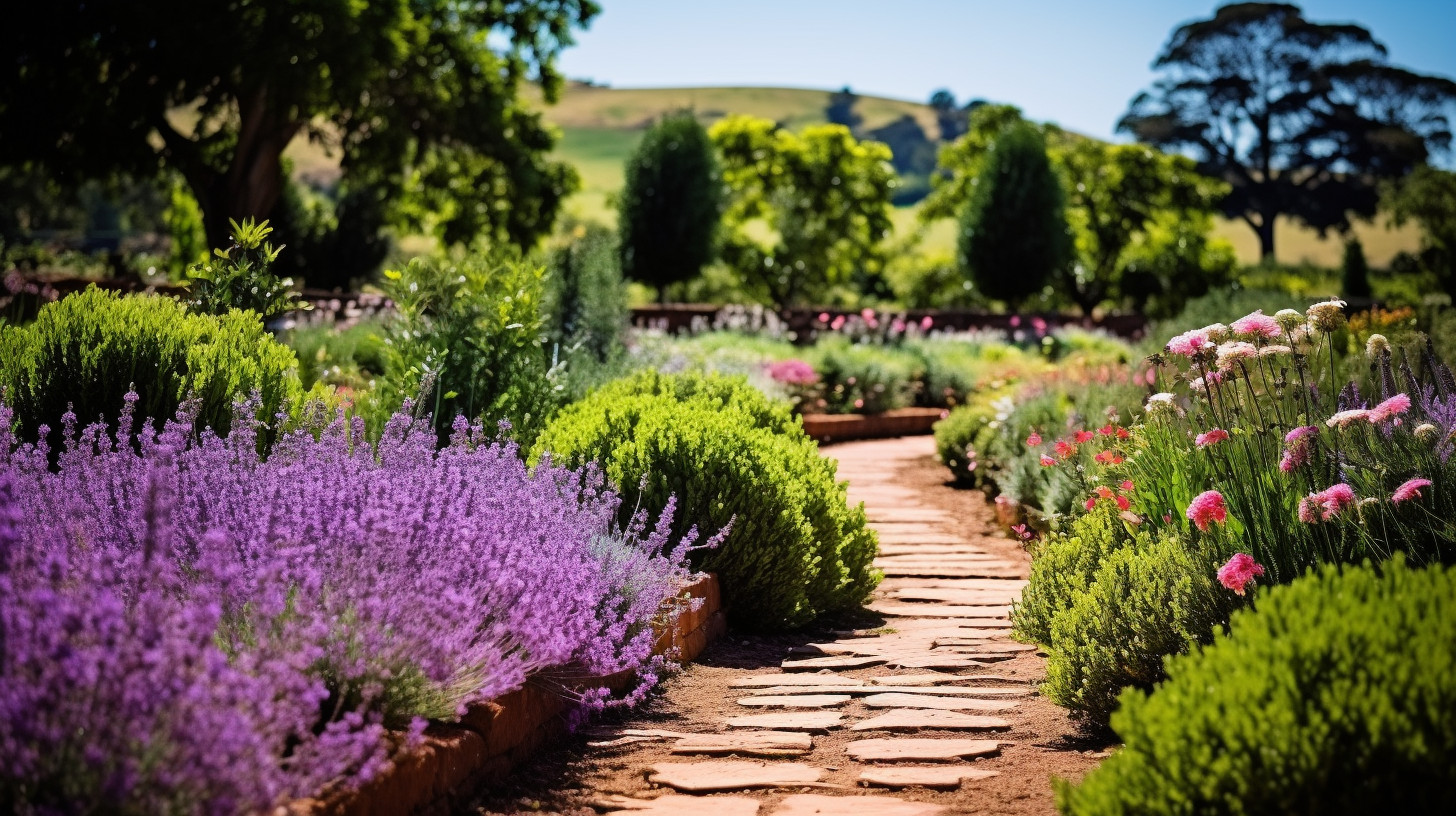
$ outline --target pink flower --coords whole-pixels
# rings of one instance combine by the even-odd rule
[[[1096,502],[1096,498],[1092,497],[1087,499],[1084,504],[1085,509],[1089,511],[1095,507]]]
[[[1265,571],[1264,567],[1256,562],[1251,555],[1243,553],[1237,553],[1224,565],[1217,571],[1217,578],[1221,584],[1230,590],[1240,595],[1244,595],[1248,585],[1254,582],[1255,578],[1263,575]]]
[[[1050,455],[1042,454],[1039,460],[1041,466],[1048,467],[1055,465],[1055,461]]]
[[[810,364],[802,360],[796,359],[773,362],[768,368],[769,376],[777,382],[792,385],[804,385],[818,381],[818,376]]]
[[[927,315],[922,318],[920,322],[920,328],[924,331],[930,330],[934,324],[932,317]]]
[[[1183,333],[1171,339],[1165,347],[1169,353],[1188,357],[1192,357],[1215,346],[1209,339],[1205,331],[1198,329],[1194,329]]]
[[[844,326],[846,319],[844,315],[839,315],[834,317],[830,325],[831,330],[836,331],[840,330]]]
[[[1273,338],[1281,335],[1281,329],[1275,318],[1265,315],[1260,309],[1233,322],[1231,328],[1235,334],[1267,338]]]
[[[1346,483],[1337,483],[1302,500],[1299,510],[1299,519],[1306,523],[1314,523],[1316,511],[1319,521],[1329,521],[1354,504],[1356,499],[1353,489]]]
[[[1422,498],[1420,489],[1432,486],[1431,480],[1423,478],[1414,478],[1405,482],[1394,491],[1391,501],[1395,505],[1416,498]]]
[[[1228,432],[1219,428],[1215,428],[1207,432],[1198,434],[1195,440],[1196,447],[1203,448],[1231,438]]]
[[[903,333],[906,329],[906,324],[902,319],[897,317],[892,321],[891,330],[894,333]]]
[[[1079,430],[1074,433],[1074,441],[1079,444],[1090,442],[1094,439],[1094,435],[1091,431]]]
[[[1377,405],[1368,412],[1367,419],[1372,423],[1378,423],[1390,420],[1396,416],[1406,413],[1411,406],[1411,400],[1406,394],[1402,393],[1393,396]]]
[[[1076,446],[1064,440],[1056,442],[1055,449],[1058,456],[1063,459],[1069,458],[1077,453]]]
[[[1130,491],[1134,489],[1134,483],[1130,480],[1124,480],[1120,486],[1123,491]]]
[[[1287,433],[1284,439],[1285,443],[1294,443],[1308,436],[1317,434],[1320,429],[1316,426],[1301,426],[1293,429]]]
[[[1257,347],[1249,343],[1241,341],[1228,341],[1217,348],[1217,363],[1220,369],[1229,369],[1233,367],[1235,361],[1257,357],[1259,352]]]
[[[1210,385],[1216,385],[1222,381],[1224,377],[1223,373],[1219,371],[1211,371],[1206,374],[1190,381],[1189,384],[1191,390],[1202,392],[1206,392]]]
[[[1130,508],[1130,501],[1125,496],[1119,495],[1114,498],[1114,500],[1120,510],[1125,511]]]
[[[1186,516],[1201,531],[1207,531],[1211,522],[1224,523],[1227,517],[1227,511],[1224,498],[1218,490],[1208,490],[1196,497],[1190,504],[1186,511]]]
[[[863,399],[856,399],[853,404],[855,408],[859,409],[864,407],[864,403]]]
[[[1032,326],[1038,337],[1043,336],[1046,332],[1048,325],[1045,320],[1038,316],[1034,316],[1032,319]]]
[[[1010,319],[1010,326],[1014,328],[1021,326],[1021,317],[1018,315],[1013,315]]]
[[[1026,444],[1029,446],[1034,447],[1042,444],[1043,440],[1041,436],[1036,432],[1032,432],[1026,439]]]
[[[868,307],[861,309],[860,316],[867,322],[875,320],[875,310]]]
[[[1366,409],[1351,409],[1336,413],[1326,420],[1326,426],[1333,428],[1337,427],[1342,429],[1355,422],[1364,421],[1369,419],[1370,411]]]
[[[830,316],[827,312],[823,312],[818,315],[818,322],[826,324],[830,322]]]

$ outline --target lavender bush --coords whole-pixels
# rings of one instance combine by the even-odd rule
[[[20,801],[36,812],[84,812],[102,804],[123,813],[236,813],[367,779],[387,764],[393,748],[417,739],[427,718],[454,719],[470,704],[519,688],[533,673],[555,672],[558,679],[635,670],[644,681],[633,699],[656,677],[652,624],[685,580],[687,540],[670,543],[671,506],[653,530],[639,513],[625,529],[614,528],[619,501],[594,470],[575,472],[544,463],[529,473],[514,447],[459,419],[449,446],[437,451],[431,422],[399,414],[389,421],[376,448],[363,443],[363,424],[315,412],[299,429],[281,435],[266,461],[256,454],[256,404],[239,405],[231,435],[195,434],[191,403],[163,427],[134,429],[130,396],[116,433],[99,424],[80,430],[68,415],[58,457],[41,444],[18,444],[8,407],[0,407],[0,801]],[[605,692],[582,688],[585,703],[605,703]]]

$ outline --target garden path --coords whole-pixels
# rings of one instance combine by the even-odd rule
[[[518,772],[511,786],[473,804],[473,813],[542,812],[751,816],[989,814],[1053,814],[1051,776],[1078,777],[1105,753],[1080,741],[1063,711],[1034,692],[1044,672],[1043,657],[1009,638],[1009,609],[1025,582],[1029,561],[1019,544],[999,533],[984,495],[947,486],[930,437],[910,437],[826,446],[824,455],[836,458],[853,502],[862,502],[882,544],[878,564],[886,576],[868,609],[872,616],[844,628],[794,636],[754,637],[731,633],[670,681],[647,708],[588,729],[570,744]]]

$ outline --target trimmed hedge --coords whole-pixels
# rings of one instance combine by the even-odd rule
[[[1332,567],[1260,593],[1256,607],[1234,614],[1229,634],[1218,637],[1211,646],[1168,661],[1168,680],[1151,693],[1128,691],[1111,722],[1126,745],[1077,785],[1058,782],[1058,805],[1063,813],[1084,816],[1123,814],[1286,814],[1449,813],[1456,776],[1456,570],[1440,567],[1412,570],[1399,557],[1378,567]]]
[[[564,410],[545,428],[532,453],[533,461],[549,453],[553,461],[576,468],[595,461],[623,494],[623,523],[636,507],[660,511],[675,496],[674,537],[695,526],[708,536],[731,524],[729,534],[716,548],[696,550],[692,567],[718,573],[730,616],[738,625],[764,630],[799,628],[828,613],[856,607],[868,596],[880,578],[870,565],[878,548],[861,507],[848,507],[845,486],[835,480],[836,463],[822,456],[785,409],[768,401],[741,378],[648,374],[610,384]]]
[[[231,425],[234,402],[259,393],[258,417],[269,421],[284,405],[298,402],[302,394],[294,352],[267,335],[257,314],[235,310],[221,316],[189,314],[177,299],[153,295],[121,295],[93,287],[43,307],[32,325],[0,328],[0,382],[5,401],[14,411],[22,438],[36,440],[40,424],[49,425],[51,445],[59,444],[63,414],[72,409],[81,426],[103,417],[114,426],[128,390],[134,387],[138,397],[134,412],[139,419],[171,420],[184,398],[193,397],[200,401],[196,424],[225,434]]]

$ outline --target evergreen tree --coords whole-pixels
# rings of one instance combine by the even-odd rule
[[[1358,238],[1351,237],[1345,244],[1342,268],[1342,292],[1344,297],[1352,299],[1370,299],[1372,292],[1369,279],[1369,269],[1362,245]]]
[[[857,135],[864,119],[855,109],[859,98],[848,85],[839,91],[831,94],[825,109],[826,120],[831,124],[841,125],[848,128],[852,134]]]
[[[1072,250],[1066,219],[1064,193],[1047,156],[1044,138],[1035,128],[1022,122],[1007,129],[995,142],[978,177],[961,220],[959,251],[961,267],[985,296],[1005,301],[1014,308],[1046,286],[1070,261]]]
[[[704,129],[689,111],[667,116],[649,130],[627,164],[625,183],[619,202],[620,259],[623,276],[657,288],[661,302],[666,300],[667,285],[692,279],[713,256],[715,236],[722,208],[722,178],[713,145]]]

